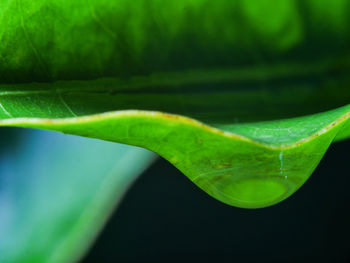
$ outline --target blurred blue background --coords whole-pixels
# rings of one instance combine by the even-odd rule
[[[0,134],[0,263],[9,263],[50,262],[48,263],[74,262],[82,256],[89,247],[91,241],[99,232],[114,209],[119,203],[130,186],[134,181],[155,159],[155,155],[149,151],[136,147],[53,132],[27,129],[1,128]]]

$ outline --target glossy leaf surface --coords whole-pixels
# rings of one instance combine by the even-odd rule
[[[134,111],[114,112],[83,117],[59,119],[44,119],[22,118],[3,120],[0,125],[8,125],[56,130],[66,133],[97,138],[117,142],[140,146],[151,150],[159,154],[168,160],[178,168],[202,189],[216,198],[231,205],[250,208],[262,207],[277,203],[295,192],[311,174],[318,164],[331,142],[338,136],[344,137],[349,135],[348,125],[350,114],[350,105],[332,111],[307,117],[270,122],[232,125],[219,127],[225,131],[205,125],[189,118],[156,112]]]

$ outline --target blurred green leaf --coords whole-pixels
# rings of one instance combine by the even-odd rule
[[[68,117],[131,109],[161,111],[188,116],[210,124],[268,120],[295,117],[331,110],[350,103],[350,32],[347,27],[350,23],[350,4],[348,0],[286,0],[277,2],[269,0],[172,0],[168,1],[158,0],[77,0],[73,1],[63,0],[3,0],[0,4],[0,86],[1,105],[14,117],[47,117],[48,113],[54,117]],[[9,117],[5,111],[0,113],[4,119]]]
[[[2,141],[6,140],[11,147],[1,151],[0,158],[0,262],[6,263],[35,262],[76,262],[90,246],[116,205],[118,205],[126,191],[137,177],[154,159],[154,154],[139,148],[96,140],[42,131],[19,132],[18,136],[11,138],[11,132],[2,131]]]

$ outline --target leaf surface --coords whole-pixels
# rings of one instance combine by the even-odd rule
[[[231,205],[250,208],[262,207],[277,203],[295,192],[313,172],[331,142],[349,137],[350,61],[349,5],[347,0],[327,1],[309,1],[289,0],[271,5],[271,1],[237,1],[181,0],[164,2],[159,0],[75,1],[54,0],[50,1],[8,0],[2,2],[0,14],[0,89],[1,125],[8,125],[48,129],[145,147],[161,155],[172,163],[201,188],[216,198]]]
[[[231,205],[250,208],[261,207],[277,203],[294,193],[306,180],[317,166],[328,147],[337,135],[343,137],[348,134],[350,111],[350,105],[332,111],[311,116],[274,122],[269,122],[224,126],[219,126],[220,130],[186,117],[157,112],[141,111],[123,111],[80,117],[59,119],[25,118],[9,119],[1,121],[0,125],[17,126],[56,130],[66,133],[96,138],[143,147],[156,152],[171,162],[194,182],[205,191],[220,200]]]

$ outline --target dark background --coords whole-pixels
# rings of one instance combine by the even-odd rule
[[[344,142],[333,144],[313,175],[297,193],[280,204],[267,208],[255,210],[247,210],[228,206],[213,199],[198,188],[167,161],[160,159],[141,176],[128,193],[121,205],[112,217],[95,244],[82,263],[98,262],[247,262],[350,262],[350,215],[349,211],[350,191],[350,173],[349,166],[350,140]]]

